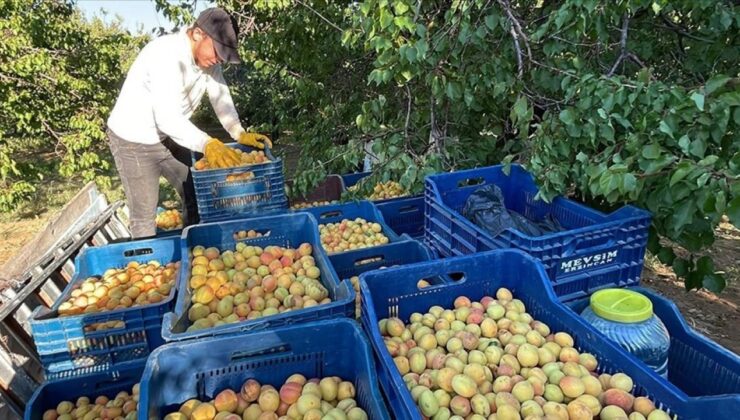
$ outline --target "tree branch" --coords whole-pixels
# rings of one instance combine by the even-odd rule
[[[646,67],[644,63],[633,53],[632,52],[628,52],[627,54],[628,58],[635,62],[635,63],[641,67]]]
[[[430,132],[428,144],[433,148],[436,153],[440,153],[442,149],[441,144],[441,134],[438,127],[436,119],[436,111],[434,95],[432,95],[430,102]]]
[[[505,11],[511,26],[510,31],[514,44],[516,54],[518,70],[518,78],[522,78],[524,69],[523,60],[523,54],[519,40],[521,39],[524,43],[527,51],[527,55],[530,61],[532,60],[532,55],[527,36],[523,31],[521,25],[512,12],[510,4],[508,0],[496,0]]]
[[[413,99],[411,91],[408,85],[405,85],[406,90],[408,98],[407,105],[407,110],[404,128],[404,136],[407,140],[408,138],[408,130],[410,122],[410,117]]]
[[[608,73],[607,72],[607,77],[611,77],[615,73],[618,66],[624,59],[628,57],[628,52],[626,46],[630,20],[629,15],[625,13],[622,19],[622,24],[620,42],[620,54]]]
[[[681,26],[677,24],[668,18],[665,14],[661,13],[661,19],[667,24],[659,27],[671,30],[681,36],[698,41],[708,43],[713,43],[714,41],[694,35],[688,32]]]
[[[65,149],[69,149],[65,143],[62,140],[60,135],[50,127],[50,126],[45,120],[41,120],[41,124],[48,133],[57,140],[57,144],[54,148],[54,153],[57,155],[62,155],[59,150],[61,144]]]
[[[524,43],[527,51],[527,55],[531,60],[532,56],[529,44],[528,38],[522,29],[522,27],[518,19],[514,15],[510,5],[509,0],[499,0],[499,3],[502,4],[511,23],[515,28],[517,33]]]
[[[576,74],[578,73],[557,68],[533,59],[534,60],[530,60],[532,63],[538,66],[549,69],[556,72],[567,75],[575,77],[579,76]]]
[[[519,43],[517,34],[512,24],[510,31],[512,36],[514,43],[516,54],[518,70],[518,78],[522,78],[523,74],[523,67],[522,52]]]
[[[307,4],[300,0],[293,0],[297,3],[305,7],[315,14],[335,29],[339,31],[339,32],[343,32],[343,29],[342,29],[337,25],[324,16],[320,13]]]

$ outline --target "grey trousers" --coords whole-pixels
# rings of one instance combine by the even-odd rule
[[[159,197],[159,177],[164,176],[177,192],[183,204],[182,211],[185,226],[198,223],[197,204],[190,169],[191,162],[190,151],[168,138],[163,142],[152,145],[131,142],[124,140],[108,129],[107,132],[110,149],[123,185],[129,208],[129,216],[130,230],[133,238],[153,237],[156,233],[156,213]]]

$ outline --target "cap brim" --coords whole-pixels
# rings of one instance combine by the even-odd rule
[[[214,40],[214,45],[217,53],[220,59],[225,63],[238,64],[242,62],[237,50],[235,48],[229,47]]]

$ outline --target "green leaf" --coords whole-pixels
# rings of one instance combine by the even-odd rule
[[[719,293],[723,291],[726,286],[726,282],[724,276],[718,273],[713,273],[704,276],[702,282],[702,286],[708,290],[714,293]]]
[[[413,46],[409,46],[406,50],[405,58],[411,63],[415,62],[417,57],[417,49]]]
[[[688,261],[682,258],[678,257],[673,260],[672,267],[676,275],[680,277],[684,277],[688,274],[689,270],[689,265]]]
[[[705,154],[707,148],[705,142],[699,138],[697,138],[691,142],[690,150],[689,150],[691,154],[699,158],[703,158]]]
[[[512,110],[512,116],[516,116],[516,119],[512,118],[515,122],[518,121],[522,121],[527,116],[528,106],[528,102],[525,96],[520,96],[515,103]]]
[[[685,279],[684,284],[686,290],[689,291],[693,289],[698,289],[703,286],[703,276],[695,271],[691,271]]]
[[[387,28],[393,21],[393,15],[390,13],[385,9],[381,9],[379,18],[380,24],[383,29]]]
[[[453,100],[455,100],[459,99],[462,95],[462,91],[459,83],[454,81],[449,81],[446,88],[446,93],[449,98]]]
[[[710,178],[711,174],[707,172],[704,172],[697,180],[697,186],[698,188],[702,188]]]
[[[690,195],[692,191],[688,183],[679,182],[670,188],[670,193],[672,200],[677,202],[682,200]]]
[[[702,111],[704,110],[704,95],[697,92],[693,92],[695,93],[692,93],[691,98],[694,102],[699,110]]]
[[[423,59],[425,58],[429,47],[428,48],[428,43],[425,41],[418,41],[415,45],[415,46],[417,50],[417,56]]]
[[[689,153],[689,147],[691,143],[690,139],[687,135],[683,135],[679,140],[678,142],[679,146],[684,153],[687,154]]]
[[[715,270],[713,262],[711,258],[707,256],[703,256],[696,261],[696,270],[701,274],[707,274],[714,273]]]
[[[719,157],[715,155],[709,155],[703,159],[698,162],[698,165],[706,167],[707,166],[711,166],[715,164],[719,159]]]
[[[668,124],[665,120],[661,120],[661,121],[659,125],[659,130],[664,133],[668,135],[669,137],[673,138],[673,130]]]
[[[657,159],[660,155],[660,148],[658,144],[654,143],[653,143],[643,147],[642,152],[642,156],[647,159]]]
[[[561,111],[559,115],[559,118],[564,124],[569,125],[573,124],[575,120],[575,116],[573,111],[570,109],[566,109],[562,111]]]
[[[723,75],[715,75],[706,82],[705,87],[705,91],[707,95],[709,95],[722,87],[730,80],[730,77]]]
[[[397,15],[401,15],[405,13],[409,10],[409,6],[403,1],[394,1],[393,4],[394,10],[396,14]]]
[[[689,162],[685,161],[677,165],[675,170],[672,175],[670,181],[669,186],[673,186],[677,183],[683,179],[691,172],[693,168]]]
[[[628,193],[634,191],[636,188],[636,177],[631,173],[626,173],[622,178],[622,192],[624,193]]]
[[[411,17],[407,16],[398,16],[393,19],[394,24],[398,27],[406,29],[411,32],[414,33],[416,29],[416,26],[413,21]]]
[[[737,227],[740,227],[740,196],[735,196],[728,204],[726,209],[726,213],[731,222]]]
[[[487,15],[485,18],[485,24],[490,30],[494,30],[496,28],[498,21],[498,16],[491,15]]]
[[[655,227],[652,224],[649,229],[649,233],[647,245],[647,249],[653,254],[657,254],[661,248],[660,242],[659,235]]]
[[[686,200],[676,207],[676,208],[672,215],[673,229],[675,231],[679,231],[687,224],[691,217],[694,212],[694,208],[692,200]]]
[[[660,261],[664,264],[668,265],[668,266],[672,265],[673,262],[676,256],[672,248],[668,247],[663,247],[659,252],[657,256]]]
[[[715,199],[714,204],[714,210],[719,214],[724,214],[725,210],[727,210],[727,197],[725,197],[725,193],[724,191],[720,191],[715,194],[714,195]]]

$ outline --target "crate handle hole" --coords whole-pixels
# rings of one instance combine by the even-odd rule
[[[133,249],[125,250],[123,253],[124,257],[132,257],[136,256],[143,255],[153,254],[153,249],[151,248],[139,248],[137,249]]]
[[[225,182],[229,183],[236,182],[243,182],[250,181],[254,179],[254,172],[250,171],[234,171],[226,176]]]
[[[273,346],[251,351],[238,351],[231,354],[231,361],[238,361],[264,355],[289,352],[291,351],[291,346],[287,344],[283,344],[285,345]]]
[[[478,178],[469,178],[461,180],[458,183],[458,187],[462,187],[480,185],[484,183],[485,179],[481,177],[476,177]]]
[[[461,272],[451,272],[453,273],[448,273],[447,275],[450,280],[454,282],[462,282],[466,277],[465,273]]]
[[[333,210],[335,211],[329,211],[321,214],[320,217],[322,219],[330,218],[339,217],[342,215],[342,212],[338,210]]]
[[[356,260],[354,263],[355,266],[360,266],[369,264],[384,260],[383,256],[377,255],[379,256],[376,256],[368,257]]]
[[[408,213],[415,212],[420,210],[419,206],[411,205],[406,205],[408,206],[404,206],[399,209],[399,213]]]
[[[126,328],[126,322],[122,319],[113,319],[105,321],[86,322],[83,329],[87,333],[93,333],[103,331],[107,333],[117,330],[121,330]]]

